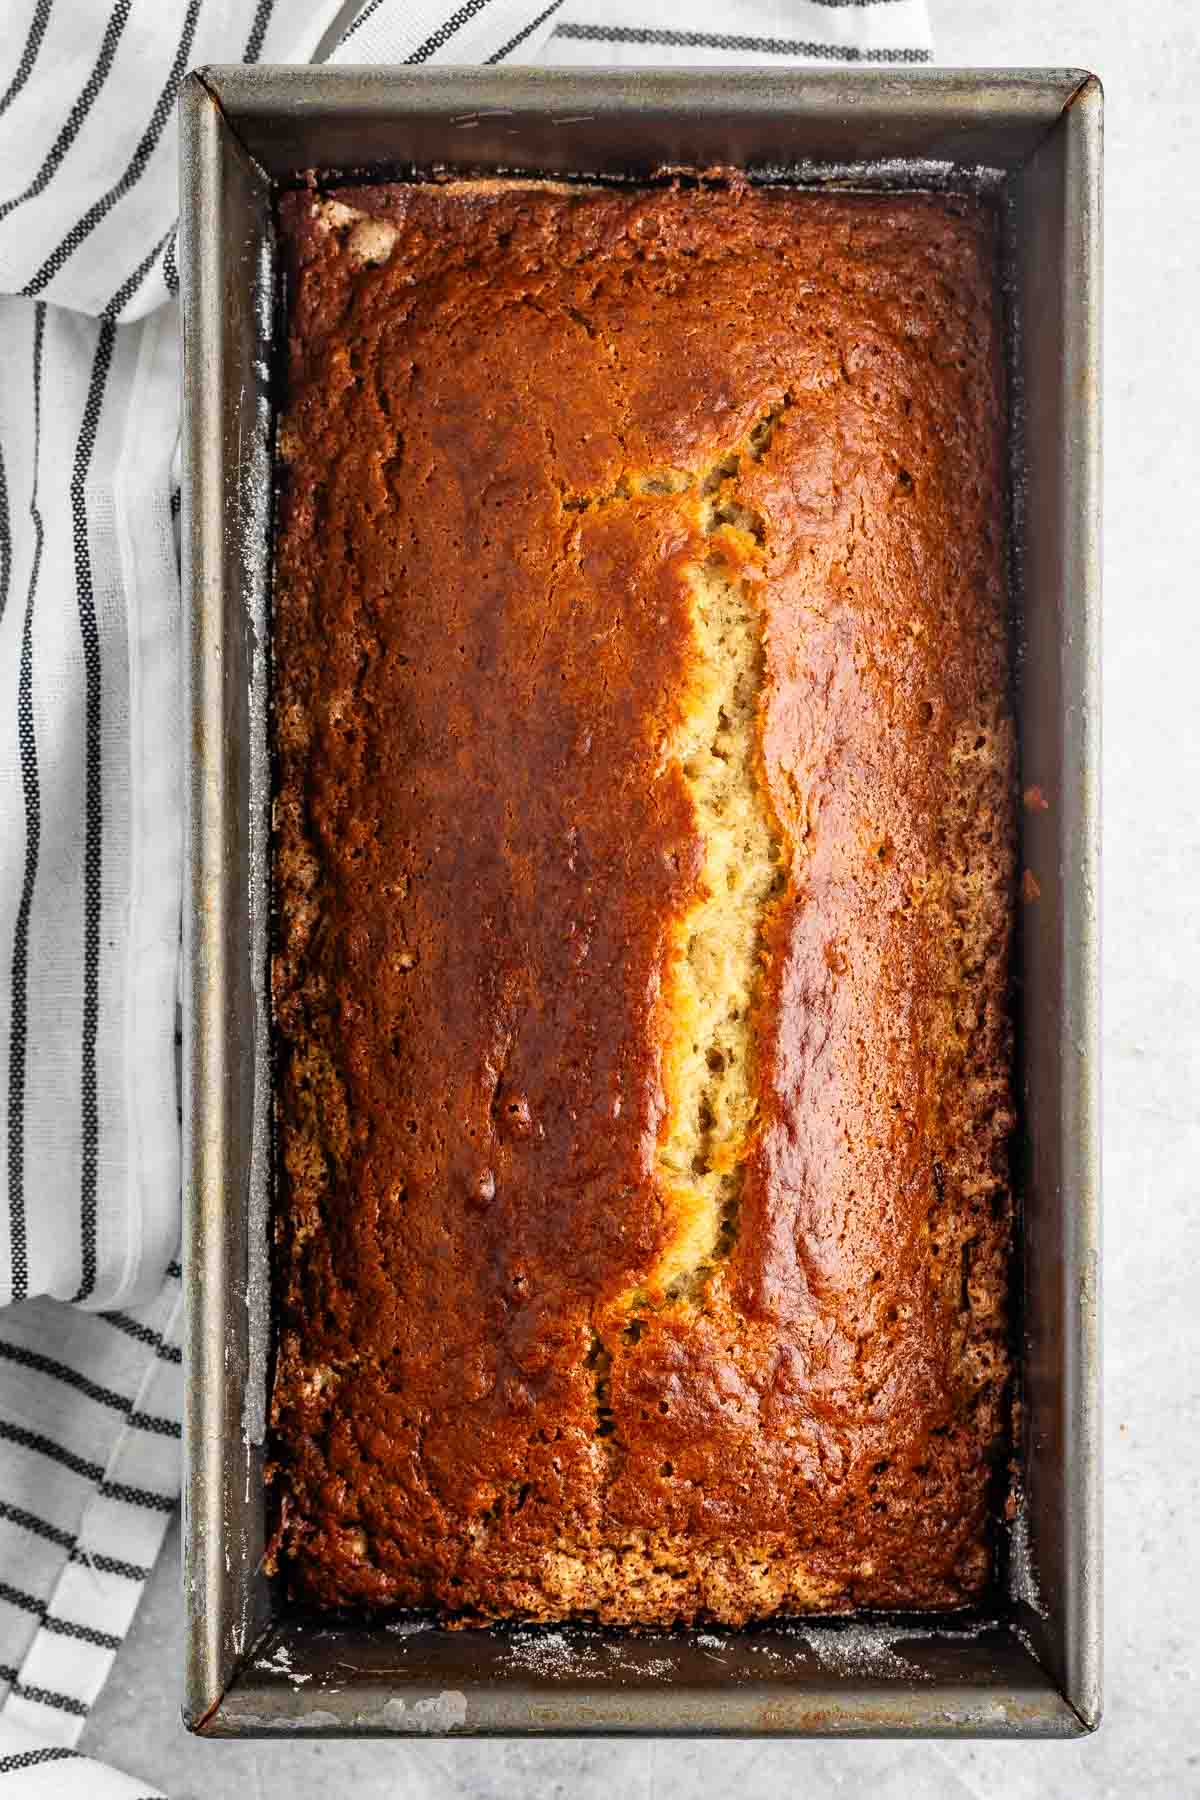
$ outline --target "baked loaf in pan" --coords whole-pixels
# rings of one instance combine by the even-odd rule
[[[1015,767],[1007,625],[1002,325],[993,212],[974,196],[803,193],[732,182],[631,191],[494,181],[293,192],[280,201],[289,330],[274,603],[275,849],[278,1196],[274,1448],[281,1562],[292,1594],[316,1603],[435,1607],[462,1620],[740,1621],[778,1613],[965,1606],[990,1582],[996,1472],[1007,1453],[1011,936]]]

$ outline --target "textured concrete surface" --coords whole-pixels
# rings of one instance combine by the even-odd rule
[[[1108,99],[1105,753],[1105,1195],[1107,1717],[1097,1736],[1074,1745],[575,1743],[386,1743],[241,1746],[190,1741],[178,1727],[182,1613],[174,1538],[83,1741],[90,1752],[162,1785],[175,1800],[249,1800],[258,1794],[463,1797],[508,1800],[527,1795],[671,1800],[736,1791],[747,1800],[871,1792],[879,1800],[944,1800],[965,1795],[1027,1800],[1200,1796],[1196,1639],[1200,1628],[1200,1321],[1193,1274],[1200,1262],[1200,814],[1200,728],[1194,690],[1200,662],[1200,367],[1195,320],[1200,302],[1200,212],[1194,199],[1200,123],[1193,95],[1200,72],[1200,18],[1194,0],[1160,0],[1151,8],[1098,0],[932,0],[939,60],[958,63],[1090,66],[1104,77]]]

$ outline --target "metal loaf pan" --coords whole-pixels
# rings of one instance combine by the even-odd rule
[[[1098,1328],[1098,993],[1100,85],[1083,71],[650,72],[215,68],[189,78],[182,95],[186,659],[188,795],[184,1069],[188,1339],[185,1571],[188,1619],[186,1722],[210,1734],[603,1733],[1078,1735],[1095,1727],[1100,1709]],[[807,1622],[723,1634],[439,1629],[301,1617],[285,1609],[261,1569],[266,1529],[263,1476],[269,1342],[270,1074],[267,983],[270,782],[267,728],[274,269],[273,190],[310,170],[426,171],[433,166],[637,177],[664,165],[740,165],[767,178],[904,184],[910,161],[997,171],[1008,201],[1015,465],[1013,515],[1022,784],[1040,788],[1049,809],[1024,811],[1022,857],[1041,890],[1020,918],[1022,1494],[1006,1581],[992,1614],[960,1625],[910,1619]]]

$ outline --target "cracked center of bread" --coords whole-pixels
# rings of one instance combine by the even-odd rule
[[[705,849],[699,896],[680,921],[670,950],[666,985],[665,1084],[668,1109],[658,1148],[659,1170],[672,1217],[671,1235],[648,1281],[651,1292],[666,1298],[698,1298],[713,1269],[735,1241],[743,1166],[754,1135],[755,1010],[762,964],[762,930],[767,909],[783,884],[783,842],[762,773],[760,715],[764,665],[760,612],[761,576],[750,564],[754,545],[728,480],[701,507],[712,553],[689,570],[695,672],[686,715],[671,749],[686,782]]]

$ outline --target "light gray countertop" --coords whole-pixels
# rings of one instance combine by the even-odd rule
[[[737,1793],[742,1799],[870,1793],[878,1800],[938,1800],[962,1794],[1024,1800],[1200,1796],[1200,1601],[1200,1310],[1195,1272],[1200,1265],[1200,561],[1200,204],[1196,201],[1200,157],[1200,13],[1195,0],[931,0],[939,61],[962,64],[1084,65],[1100,73],[1107,91],[1104,1027],[1107,1715],[1098,1735],[1076,1744],[574,1742],[209,1743],[189,1739],[178,1724],[183,1639],[176,1532],[82,1741],[87,1751],[161,1786],[176,1800],[254,1800],[259,1794],[389,1796],[618,1796],[625,1800]]]

